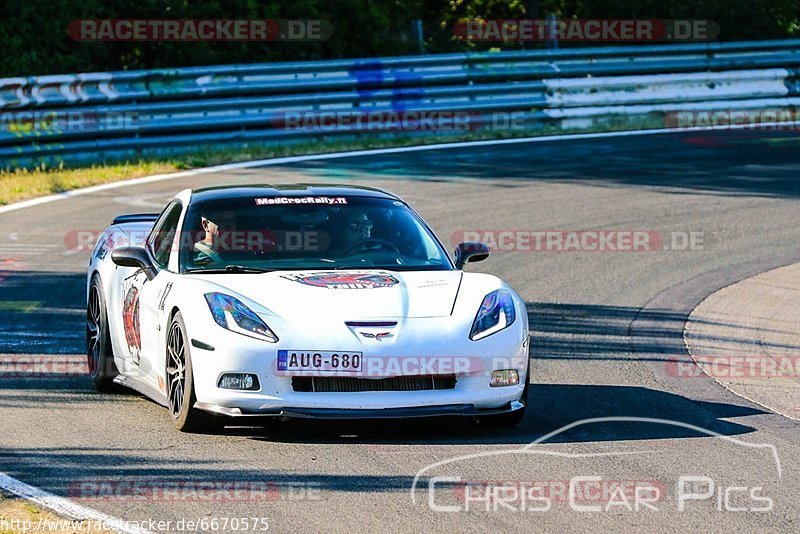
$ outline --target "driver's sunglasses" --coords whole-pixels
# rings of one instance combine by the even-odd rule
[[[354,221],[350,223],[351,230],[357,231],[363,229],[372,229],[374,224],[370,221]]]

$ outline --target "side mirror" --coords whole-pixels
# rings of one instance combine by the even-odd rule
[[[148,280],[152,280],[157,275],[157,270],[152,261],[148,252],[144,247],[130,246],[126,247],[121,247],[113,250],[111,257],[113,263],[119,266],[128,267],[141,268],[147,276]]]
[[[463,269],[464,264],[482,261],[488,258],[490,254],[490,250],[487,244],[475,242],[462,242],[457,245],[455,252],[456,268]]]

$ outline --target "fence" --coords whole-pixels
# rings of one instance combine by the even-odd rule
[[[537,133],[547,128],[598,129],[611,124],[634,127],[673,111],[792,108],[798,104],[800,55],[800,40],[606,47],[440,55],[288,63],[258,64],[9,78],[0,79],[0,167],[83,163],[164,153],[225,144],[271,144],[342,135],[397,134],[403,127],[369,125],[354,119],[370,114],[401,118],[411,114],[461,113],[467,115],[469,129],[492,129],[492,116],[512,114],[525,133]],[[323,113],[350,118],[335,124],[309,124],[309,120],[287,121],[287,117],[313,117]],[[417,130],[411,134],[446,136],[464,132],[438,128]]]

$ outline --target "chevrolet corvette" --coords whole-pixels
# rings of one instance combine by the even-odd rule
[[[93,250],[88,271],[87,300],[87,355],[90,377],[97,391],[108,391],[115,383],[135,390],[166,407],[177,429],[189,432],[210,431],[237,418],[257,417],[358,419],[463,416],[504,426],[517,424],[525,413],[529,385],[529,331],[525,303],[509,285],[493,275],[464,271],[465,264],[486,259],[491,251],[481,243],[459,243],[451,257],[429,226],[405,201],[388,192],[366,187],[315,185],[219,187],[180,191],[159,214],[121,215],[104,231]]]

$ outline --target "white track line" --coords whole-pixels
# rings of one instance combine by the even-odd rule
[[[150,531],[139,528],[135,525],[95,510],[72,502],[66,499],[26,484],[3,473],[0,473],[0,489],[41,506],[63,517],[79,520],[91,521],[97,523],[102,523],[105,527],[124,534],[150,534]]]
[[[359,156],[383,155],[409,152],[428,151],[481,146],[496,146],[517,144],[605,138],[693,132],[708,132],[716,129],[705,127],[694,127],[682,129],[659,129],[596,133],[569,134],[535,137],[458,142],[343,152],[294,156],[257,160],[208,167],[173,173],[155,175],[83,188],[11,204],[0,208],[0,214],[27,208],[55,201],[123,187],[138,185],[172,179],[225,171],[310,161],[327,160]],[[753,129],[751,124],[725,126],[724,130]],[[781,126],[781,123],[764,123],[758,125],[762,128],[768,128],[772,126]]]

